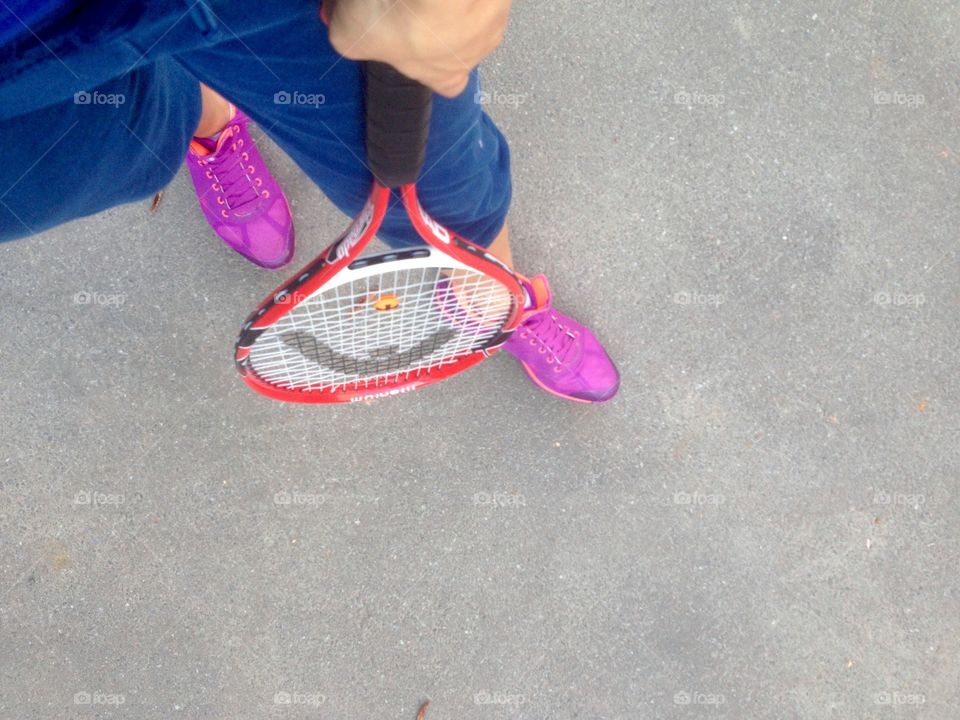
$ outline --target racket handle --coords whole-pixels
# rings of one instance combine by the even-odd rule
[[[432,91],[417,81],[408,78],[388,64],[368,60],[364,63],[366,79],[366,149],[369,166],[376,179],[388,189],[416,182],[424,161],[432,107]]]

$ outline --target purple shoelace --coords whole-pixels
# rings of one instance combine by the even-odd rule
[[[556,362],[562,364],[566,361],[571,350],[574,346],[576,336],[547,309],[543,312],[535,315],[526,322],[522,335],[533,333],[554,356]]]
[[[243,143],[242,139],[234,139],[228,146],[229,136],[221,142],[215,153],[200,160],[214,183],[214,190],[222,190],[227,208],[234,212],[241,211],[261,198],[261,194],[257,189],[258,185],[254,166],[248,164],[249,158],[246,152],[239,151],[238,142]],[[223,132],[233,134],[235,127],[231,127]]]

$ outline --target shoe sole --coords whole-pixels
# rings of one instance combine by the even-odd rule
[[[571,401],[587,404],[604,404],[609,402],[617,395],[620,385],[619,378],[615,388],[610,396],[602,400],[592,400],[580,398],[558,392],[548,387],[541,382],[525,362],[518,360],[524,370],[532,381],[539,387],[546,392],[560,398]]]

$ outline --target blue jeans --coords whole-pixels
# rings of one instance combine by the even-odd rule
[[[150,196],[170,181],[182,162],[200,115],[200,80],[243,109],[347,215],[354,215],[364,203],[372,178],[361,160],[365,156],[362,85],[359,65],[340,57],[330,44],[315,0],[162,0],[136,5],[94,0],[73,15],[47,24],[0,51],[0,241],[17,238],[126,202]],[[511,196],[509,152],[506,141],[479,104],[479,81],[475,71],[468,89],[455,100],[436,96],[426,159],[418,186],[422,205],[441,222],[481,245],[489,245],[503,226]],[[399,206],[391,207],[380,237],[392,246],[416,245],[420,240]]]

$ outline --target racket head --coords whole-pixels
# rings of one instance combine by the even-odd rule
[[[355,402],[402,394],[453,376],[492,355],[509,337],[521,320],[524,298],[519,278],[488,252],[441,226],[420,207],[413,185],[401,188],[407,214],[428,245],[364,257],[358,257],[381,224],[390,193],[377,183],[365,210],[341,238],[260,304],[242,328],[234,357],[244,381],[257,392],[278,400],[307,403]]]

